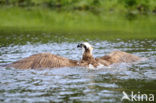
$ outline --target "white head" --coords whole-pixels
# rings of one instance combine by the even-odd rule
[[[83,54],[85,52],[89,52],[92,56],[93,47],[87,42],[83,42],[83,43],[77,45],[77,47],[79,47],[83,49]]]

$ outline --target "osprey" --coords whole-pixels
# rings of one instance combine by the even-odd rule
[[[124,52],[120,51],[114,51],[109,54],[98,58],[94,58],[92,54],[93,48],[89,43],[85,42],[83,43],[78,45],[78,47],[80,47],[84,50],[83,54],[82,59],[80,62],[81,66],[87,66],[92,65],[94,67],[100,66],[101,65],[108,66],[115,63],[120,63],[124,62],[129,63],[135,62],[141,59],[140,57]]]
[[[99,67],[97,66],[102,65],[106,66],[110,65],[114,63],[119,63],[124,62],[129,63],[134,62],[140,60],[140,57],[124,52],[120,51],[115,51],[105,56],[97,58],[94,58],[92,54],[93,48],[89,43],[86,42],[79,44],[76,46],[83,49],[83,53],[82,58],[80,61],[74,60],[59,56],[49,53],[43,53],[35,54],[31,56],[18,61],[12,63],[6,66],[9,67],[13,67],[19,69],[39,69],[52,68],[69,67],[73,67],[77,66],[88,67],[90,66],[95,67]]]

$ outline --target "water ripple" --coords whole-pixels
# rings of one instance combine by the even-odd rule
[[[156,88],[156,69],[155,71],[156,65],[156,48],[155,50],[156,42],[153,40],[146,40],[142,41],[136,40],[130,40],[128,41],[122,41],[108,42],[110,41],[94,42],[96,41],[91,42],[94,48],[94,56],[97,57],[105,55],[114,50],[120,50],[132,53],[139,56],[148,58],[147,60],[132,64],[128,64],[124,63],[111,65],[111,66],[96,70],[90,70],[86,68],[74,67],[76,68],[68,68],[39,70],[21,70],[10,68],[6,68],[0,67],[0,102],[10,103],[33,102],[43,102],[47,103],[52,102],[107,102],[112,103],[110,102],[121,103],[122,91],[141,91],[144,93],[156,93],[155,86]],[[54,54],[59,55],[72,59],[79,60],[81,57],[81,50],[76,48],[78,42],[70,43],[65,42],[63,43],[58,43],[36,44],[19,45],[4,47],[0,47],[0,64],[9,63],[18,60],[36,53],[49,52]]]

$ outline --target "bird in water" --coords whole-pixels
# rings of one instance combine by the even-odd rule
[[[43,53],[35,54],[31,56],[24,58],[20,60],[7,65],[6,67],[11,67],[19,69],[40,69],[53,68],[70,67],[74,67],[78,66],[85,67],[89,67],[91,66],[95,68],[102,65],[104,66],[108,66],[115,63],[120,63],[124,62],[129,63],[135,62],[141,59],[140,57],[136,56],[135,55],[120,51],[114,51],[109,54],[98,58],[94,58],[92,54],[93,48],[88,42],[84,42],[82,43],[77,45],[78,48],[82,48],[83,52],[81,60],[74,60],[70,59],[60,56],[49,53]]]

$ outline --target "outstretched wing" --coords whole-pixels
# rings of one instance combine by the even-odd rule
[[[113,51],[113,52],[107,55],[108,56],[99,57],[101,58],[97,58],[95,59],[101,63],[101,64],[108,65],[115,63],[119,63],[124,62],[128,63],[135,62],[141,59],[139,58],[141,57],[135,56],[135,55],[120,51]]]
[[[50,53],[39,53],[23,59],[12,63],[13,64],[8,65],[8,67],[12,67],[20,69],[38,69],[47,68],[51,68],[66,67],[77,66],[77,61],[65,58],[60,56],[54,55]]]
[[[125,62],[130,63],[131,62],[135,62],[141,59],[140,58],[140,57],[137,56],[132,54],[120,51],[115,51],[109,54],[109,55],[112,59],[116,60],[114,61],[118,63],[119,62]]]

